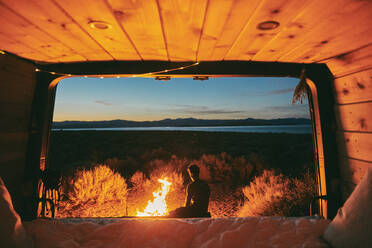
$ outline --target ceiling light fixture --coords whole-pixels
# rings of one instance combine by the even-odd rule
[[[262,30],[271,30],[276,28],[279,27],[280,23],[275,21],[264,21],[266,22],[262,22],[257,25],[257,29]]]
[[[193,80],[199,80],[202,81],[207,80],[210,78],[207,76],[195,76],[194,75]]]
[[[172,78],[169,76],[157,76],[156,75],[155,80],[168,81]]]
[[[106,22],[102,21],[91,21],[88,23],[90,27],[94,29],[98,29],[103,30],[112,28],[112,25]]]

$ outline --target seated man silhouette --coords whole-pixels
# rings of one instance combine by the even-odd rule
[[[188,171],[190,177],[192,181],[187,187],[185,207],[181,207],[174,210],[170,212],[169,217],[187,218],[200,217],[211,217],[208,211],[209,199],[210,193],[210,189],[207,183],[199,178],[199,174],[200,170],[197,165],[193,164],[193,165],[189,166]]]

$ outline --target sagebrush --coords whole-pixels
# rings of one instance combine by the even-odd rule
[[[255,177],[253,181],[242,189],[245,199],[244,204],[240,210],[238,215],[241,217],[250,216],[302,216],[309,215],[309,208],[310,204],[316,195],[316,183],[309,172],[305,173],[302,178],[288,178],[281,174],[277,174],[272,170],[264,170],[260,176]]]
[[[123,177],[119,174],[114,172],[107,165],[98,165],[98,166],[88,169],[77,170],[73,176],[65,180],[65,181],[62,187],[62,194],[64,194],[64,200],[60,202],[59,210],[57,213],[57,217],[117,217],[127,215],[127,185]]]
[[[157,158],[149,161],[137,169],[133,173],[125,172],[126,167],[129,171],[133,171],[132,161],[120,161],[116,159],[107,160],[108,165],[100,165],[87,169],[77,170],[73,175],[65,176],[63,187],[65,198],[60,205],[59,217],[95,217],[135,215],[138,210],[142,210],[153,197],[152,192],[157,191],[161,185],[157,180],[166,177],[172,184],[166,199],[170,211],[183,205],[185,201],[185,187],[191,181],[185,169],[191,164],[197,164],[200,168],[200,177],[209,183],[211,191],[209,210],[213,217],[278,215],[283,216],[303,216],[309,214],[309,205],[316,194],[316,183],[309,171],[298,178],[290,178],[272,170],[267,170],[267,164],[263,158],[253,152],[248,158],[243,156],[234,157],[226,153],[216,154],[204,154],[198,159],[180,158],[174,155],[167,159],[161,159]],[[113,172],[120,168],[120,173]]]

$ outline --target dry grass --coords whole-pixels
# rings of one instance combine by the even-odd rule
[[[289,181],[285,179],[282,175],[275,175],[274,171],[265,170],[262,175],[257,177],[247,186],[242,189],[242,191],[247,200],[242,208],[239,213],[239,216],[257,216],[264,215],[268,206],[273,202],[278,200],[283,197],[288,186]]]
[[[65,183],[62,190],[67,199],[61,202],[57,213],[57,217],[111,217],[126,216],[127,184],[120,174],[114,172],[108,167],[104,165],[99,165],[89,170],[79,170],[75,172],[74,176]]]
[[[316,183],[309,173],[305,174],[302,179],[285,177],[281,174],[275,174],[275,172],[271,170],[264,170],[262,174],[254,179],[248,186],[243,187],[242,191],[246,199],[243,206],[240,210],[238,215],[241,217],[248,216],[301,216],[308,215],[309,204],[316,194]]]
[[[233,157],[225,153],[216,155],[203,155],[197,160],[190,160],[173,156],[168,160],[155,159],[150,161],[137,170],[131,177],[127,178],[128,186],[123,178],[107,166],[100,165],[88,170],[77,170],[74,175],[64,179],[63,189],[66,199],[60,203],[60,210],[56,217],[98,217],[132,216],[136,215],[137,210],[142,211],[146,206],[149,200],[153,199],[153,192],[159,190],[161,186],[157,179],[165,178],[172,183],[166,199],[169,211],[184,205],[185,199],[185,187],[190,181],[186,172],[187,165],[196,164],[200,167],[200,177],[208,182],[211,189],[209,210],[213,217],[278,215],[283,216],[301,216],[308,215],[309,203],[316,194],[316,184],[309,172],[300,179],[296,178],[288,178],[271,170],[265,170],[265,162],[258,157],[252,156],[248,159],[241,157]],[[250,182],[249,186],[242,186],[245,182]],[[261,173],[259,176],[254,177],[255,173]],[[126,167],[125,163],[121,166]]]
[[[211,184],[211,193],[209,207],[209,211],[213,217],[236,217],[237,213],[240,208],[241,198],[241,189],[233,189],[223,184]]]

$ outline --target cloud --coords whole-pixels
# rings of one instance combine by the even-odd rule
[[[164,113],[182,115],[188,116],[197,117],[201,118],[202,116],[212,118],[255,118],[269,119],[278,118],[310,118],[309,112],[309,108],[308,104],[298,104],[294,105],[290,104],[275,106],[276,105],[268,106],[250,106],[246,108],[243,107],[239,108],[216,108],[208,106],[170,104],[166,105],[171,107],[161,111]]]
[[[184,113],[189,114],[209,115],[224,114],[241,114],[246,113],[246,111],[234,110],[227,110],[219,109],[215,109],[213,110],[192,110],[186,111],[185,109]]]
[[[286,88],[284,89],[275,90],[267,91],[255,91],[245,92],[240,95],[244,96],[267,96],[278,95],[283,94],[292,93],[294,92],[294,88]]]
[[[263,112],[270,113],[270,115],[274,118],[282,118],[286,117],[291,118],[308,118],[310,117],[309,110],[309,106],[306,104],[295,104],[297,105],[292,105],[272,106],[264,107]]]
[[[294,91],[294,89],[292,88],[284,88],[286,89],[275,90],[267,92],[267,95],[276,95],[280,94],[293,93]]]
[[[97,100],[95,101],[93,102],[99,104],[106,106],[109,106],[114,105],[112,103],[104,101],[99,100]]]
[[[294,105],[290,105],[274,106],[270,106],[266,107],[266,109],[271,111],[278,112],[291,112],[296,111],[296,112],[300,111],[302,112],[307,110],[307,111],[309,110],[309,106],[306,104],[298,104]]]
[[[247,112],[242,110],[223,109],[215,108],[211,108],[207,106],[186,105],[182,105],[175,104],[170,106],[177,107],[169,110],[173,112],[180,114],[197,115],[220,115],[239,114],[244,114]]]

